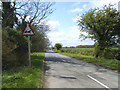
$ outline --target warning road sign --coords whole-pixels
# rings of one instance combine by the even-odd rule
[[[34,36],[35,34],[33,30],[32,29],[29,24],[27,24],[22,34],[24,36]]]

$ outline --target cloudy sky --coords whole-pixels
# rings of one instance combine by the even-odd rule
[[[64,46],[69,46],[86,45],[93,45],[94,43],[95,42],[89,39],[87,39],[83,41],[80,40],[79,36],[81,32],[80,32],[76,22],[77,18],[78,20],[78,15],[81,15],[87,11],[91,8],[99,7],[100,8],[104,6],[106,4],[108,5],[109,3],[113,4],[117,4],[115,6],[117,9],[118,5],[118,1],[120,0],[88,0],[82,1],[82,0],[79,2],[56,2],[54,6],[55,10],[56,9],[53,13],[53,14],[50,15],[48,19],[48,23],[50,26],[51,30],[48,34],[48,36],[54,47],[55,43],[60,43]],[[86,34],[87,36],[87,33],[83,33]]]

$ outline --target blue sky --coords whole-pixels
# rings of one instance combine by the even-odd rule
[[[88,39],[81,41],[79,38],[79,36],[81,32],[80,32],[76,22],[75,22],[77,19],[79,15],[81,15],[90,9],[90,8],[101,7],[106,4],[107,4],[111,3],[107,0],[106,1],[104,0],[100,0],[98,1],[100,2],[96,2],[99,0],[95,0],[93,2],[89,1],[83,2],[56,2],[54,6],[53,6],[56,10],[50,15],[48,19],[48,23],[50,26],[51,30],[48,34],[48,37],[52,43],[53,47],[55,44],[56,43],[60,43],[64,46],[69,46],[86,45],[93,45],[95,41]],[[117,6],[118,0],[111,0],[112,5],[113,4],[117,4],[115,6],[117,9]],[[86,35],[87,35],[87,33],[83,33]]]

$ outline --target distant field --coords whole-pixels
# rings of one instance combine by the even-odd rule
[[[63,52],[65,52],[77,54],[86,55],[93,56],[94,54],[94,48],[63,48],[63,50],[62,48]]]
[[[90,56],[95,56],[94,49],[95,48],[62,48],[61,51],[64,52],[75,54],[85,55]],[[108,51],[106,51],[105,56],[108,58],[115,59],[115,55],[118,49],[119,48],[113,48]]]

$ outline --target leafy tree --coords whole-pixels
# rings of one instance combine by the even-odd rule
[[[53,3],[49,3],[35,2],[13,2],[9,1],[11,2],[2,2],[2,17],[0,17],[2,20],[3,29],[2,32],[2,53],[3,65],[3,69],[6,69],[19,66],[19,65],[23,65],[27,64],[28,56],[28,49],[27,38],[21,35],[22,31],[26,25],[26,24],[30,24],[35,32],[35,36],[31,38],[31,44],[32,52],[35,52],[42,51],[46,48],[47,48],[49,44],[49,40],[46,33],[50,30],[48,25],[44,24],[46,23],[41,23],[41,20],[46,19],[53,11],[51,7],[52,7]],[[14,28],[16,29],[13,29]]]
[[[31,48],[32,52],[38,52],[42,51],[47,48],[49,44],[49,39],[48,41],[47,37],[44,37],[46,36],[42,33],[37,32],[36,31],[35,36],[34,35],[31,39],[31,45],[32,43]]]
[[[60,43],[56,43],[55,46],[57,49],[58,50],[59,50],[63,47],[62,46]]]
[[[25,2],[19,3],[21,2],[16,2],[15,9],[16,7],[16,15],[21,19],[18,22],[17,27],[15,27],[19,30],[23,30],[26,25],[26,24],[30,24],[35,32],[35,36],[31,37],[31,48],[32,52],[35,52],[42,51],[48,47],[49,45],[49,39],[47,38],[47,34],[46,34],[49,30],[50,32],[50,29],[48,25],[47,25],[45,20],[43,19],[45,19],[54,11],[52,7],[55,4],[50,2],[44,2],[46,3],[42,2]]]
[[[31,48],[32,52],[37,52],[42,51],[47,48],[48,48],[48,47],[50,43],[49,44],[49,39],[47,37],[47,32],[51,30],[50,29],[48,25],[45,24],[47,23],[43,23],[38,26],[32,26],[32,27],[35,32],[35,36],[31,37],[31,45],[32,43]]]
[[[120,45],[120,41],[119,43],[120,37],[120,14],[114,7],[113,9],[113,5],[106,6],[106,5],[101,9],[97,8],[93,9],[90,9],[89,11],[82,15],[80,20],[78,20],[78,24],[81,28],[80,31],[85,32],[86,32],[89,34],[86,36],[82,34],[81,35],[84,39],[89,38],[93,39],[93,41],[94,39],[96,43],[97,41],[97,46],[96,46],[98,50],[95,51],[97,51],[96,56],[97,58],[101,52],[102,51],[106,48],[110,47],[114,45]]]
[[[14,24],[17,23],[18,18],[16,17],[14,5],[15,5],[15,1],[12,6],[11,3],[12,2],[2,2],[3,9],[2,10],[2,19],[3,17],[2,22],[2,27],[4,28],[8,26],[12,28],[13,28]]]
[[[2,15],[3,21],[3,26],[4,28],[8,26],[12,28],[14,27],[12,26],[16,26],[16,29],[21,31],[24,30],[25,26],[28,24],[30,24],[34,29],[32,30],[34,30],[36,34],[37,35],[31,38],[33,39],[31,43],[34,48],[34,50],[32,49],[34,51],[40,51],[44,49],[49,45],[49,41],[47,37],[46,33],[50,30],[48,24],[47,26],[45,20],[41,22],[41,20],[45,19],[53,12],[53,8],[52,7],[54,3],[46,2],[47,3],[41,2],[28,2],[30,3],[26,2],[2,2],[3,6],[2,14],[4,15]]]

